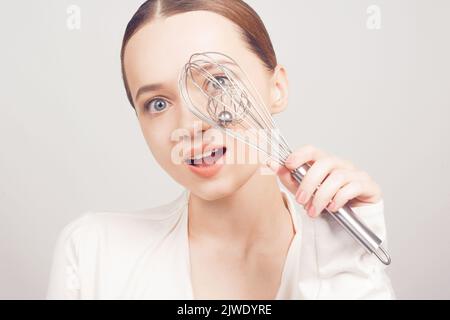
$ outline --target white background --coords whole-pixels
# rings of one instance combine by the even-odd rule
[[[262,17],[272,37],[280,62],[288,68],[291,90],[290,108],[276,120],[292,146],[312,144],[351,161],[368,172],[383,188],[389,247],[394,263],[388,268],[398,299],[450,298],[450,194],[448,185],[450,176],[449,130],[450,108],[450,1],[401,0],[291,1],[252,0],[248,1]],[[45,295],[53,250],[58,234],[66,224],[88,210],[126,210],[156,206],[174,199],[182,189],[160,169],[147,149],[134,113],[128,104],[121,80],[119,52],[125,26],[142,1],[72,0],[10,1],[0,11],[1,52],[0,65],[1,96],[0,119],[0,299],[42,299]],[[81,30],[70,30],[67,26],[67,9],[72,3],[81,9]],[[381,10],[381,30],[367,29],[367,7],[377,5]]]

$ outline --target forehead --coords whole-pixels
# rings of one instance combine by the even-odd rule
[[[140,86],[155,83],[164,83],[176,85],[180,70],[189,59],[192,54],[207,51],[221,52],[234,58],[238,64],[247,66],[257,63],[254,55],[248,49],[246,44],[243,40],[237,26],[227,19],[217,14],[204,11],[196,11],[180,14],[167,18],[159,18],[141,28],[130,40],[125,51],[124,62],[128,83],[133,97]]]

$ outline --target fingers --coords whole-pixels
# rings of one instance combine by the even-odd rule
[[[356,190],[351,189],[350,191],[356,192],[362,190],[357,188],[352,184],[360,181],[360,172],[348,169],[337,169],[332,172],[320,186],[313,197],[312,202],[314,207],[309,214],[314,217],[317,217],[326,208],[332,212],[336,212],[341,207],[347,203],[349,199],[342,198],[342,188],[344,188],[344,192],[348,192],[347,186],[349,185]],[[343,194],[347,197],[352,194]],[[335,198],[339,195],[340,198]]]
[[[311,167],[303,179],[300,185],[299,198],[301,204],[306,204],[310,199],[316,191],[319,186],[332,171],[338,168],[342,168],[343,166],[342,162],[338,158],[330,156],[326,156],[322,158],[317,160]]]
[[[338,191],[335,196],[333,200],[333,203],[327,208],[332,212],[336,212],[352,199],[358,197],[361,193],[363,189],[363,184],[362,182],[358,180],[354,180],[345,185],[340,189]]]
[[[284,186],[290,191],[294,194],[297,192],[299,185],[297,181],[293,178],[291,174],[292,170],[296,169],[305,163],[311,163],[322,157],[323,157],[327,154],[321,150],[310,145],[306,145],[290,155],[285,163],[285,166],[281,166],[271,161],[268,164],[274,172],[276,172]]]
[[[331,212],[336,212],[351,200],[351,205],[362,203],[376,203],[381,197],[381,191],[379,187],[366,172],[358,170],[352,163],[346,160],[330,155],[323,151],[310,145],[306,145],[289,156],[285,163],[285,166],[281,166],[272,162],[269,165],[289,191],[295,194],[295,200],[299,203],[304,206],[310,216],[315,217],[319,216],[326,208]],[[311,164],[300,184],[293,178],[291,172],[306,163]]]
[[[296,190],[297,190],[299,185],[296,180],[292,177],[291,170],[287,169],[286,167],[279,165],[272,161],[268,161],[268,165],[278,176],[283,185],[293,194],[295,194]]]
[[[340,189],[334,198],[336,208],[335,208],[334,212],[343,206],[348,202],[350,202],[350,205],[355,207],[363,205],[370,203],[374,203],[378,202],[381,198],[381,190],[378,184],[369,177],[366,172],[360,171],[357,178],[350,184]]]
[[[313,146],[309,145],[305,145],[290,155],[287,159],[285,163],[286,167],[291,170],[296,169],[306,163],[316,161],[321,158],[325,157],[327,154],[323,151]]]

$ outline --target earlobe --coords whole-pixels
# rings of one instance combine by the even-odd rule
[[[277,90],[277,96],[275,101],[279,101],[282,97],[281,91],[278,89]]]
[[[282,65],[278,65],[275,70],[272,79],[272,102],[271,104],[272,114],[276,114],[282,112],[287,108],[288,102],[288,81],[286,69]]]

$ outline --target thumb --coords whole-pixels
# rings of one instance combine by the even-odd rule
[[[275,172],[282,183],[291,193],[295,195],[297,190],[299,186],[299,184],[293,177],[290,170],[283,166],[277,163],[272,160],[268,160],[267,164],[270,169]]]

